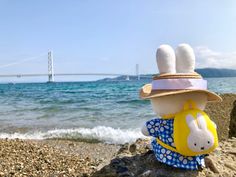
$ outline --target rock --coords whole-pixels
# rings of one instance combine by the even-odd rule
[[[205,160],[206,167],[210,169],[211,171],[215,173],[219,173],[219,171],[216,167],[212,159],[208,157],[206,157]]]
[[[227,151],[227,153],[232,154],[236,156],[236,150],[234,151]]]
[[[139,176],[140,177],[150,177],[150,176],[152,173],[152,171],[150,170],[148,170],[146,171]]]
[[[129,148],[130,153],[134,153],[135,152],[137,147],[135,143],[134,143],[130,145]]]
[[[198,172],[196,171],[191,171],[174,168],[161,163],[157,161],[155,156],[153,152],[149,151],[143,154],[138,154],[134,156],[130,157],[116,158],[111,161],[111,163],[104,167],[99,171],[96,172],[91,176],[96,177],[106,176],[115,177],[125,176],[136,177],[190,177],[197,176]]]
[[[236,167],[233,165],[229,163],[225,163],[225,166],[230,169],[235,171],[236,169]]]
[[[236,137],[236,101],[235,100],[233,104],[233,108],[231,112],[231,113],[230,117],[231,115],[230,121],[230,125],[229,129],[230,127],[229,133],[229,137]]]
[[[129,153],[128,149],[129,145],[130,144],[127,143],[123,144],[119,150],[118,149],[117,155],[127,153]]]
[[[207,174],[206,177],[216,177],[216,175],[214,174]]]
[[[212,120],[216,123],[218,132],[219,140],[225,140],[230,136],[236,136],[236,108],[235,104],[236,98],[236,94],[221,94],[223,95],[219,95],[222,97],[223,101],[219,103],[209,103],[206,108],[206,112]]]
[[[68,146],[72,146],[72,147],[76,145],[73,143],[69,143]]]
[[[93,177],[145,177],[204,177],[208,176],[209,177],[225,177],[236,176],[236,166],[235,155],[230,151],[234,152],[234,150],[229,151],[225,150],[233,145],[235,137],[225,141],[221,141],[217,150],[209,154],[205,159],[206,168],[196,171],[187,170],[179,169],[166,165],[157,161],[153,151],[149,149],[145,149],[148,140],[143,140],[142,142],[138,141],[134,143],[136,146],[135,150],[132,155],[123,153],[111,160],[110,163],[100,169],[91,175]],[[132,144],[127,147],[135,146]]]

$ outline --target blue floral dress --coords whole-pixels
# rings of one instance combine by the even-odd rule
[[[172,151],[163,147],[159,144],[157,143],[156,138],[158,138],[163,142],[175,148],[175,146],[173,138],[173,125],[174,119],[162,119],[156,118],[146,122],[146,126],[148,131],[150,135],[154,137],[151,144],[155,155],[158,161],[174,167],[188,169],[192,170],[196,170],[200,167],[204,167],[205,166],[204,157],[206,155],[194,156],[184,156],[178,153]]]

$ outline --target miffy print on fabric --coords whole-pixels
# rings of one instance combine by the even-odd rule
[[[186,120],[190,129],[190,133],[188,137],[188,145],[191,150],[196,152],[200,152],[204,150],[206,150],[212,147],[214,143],[214,138],[210,131],[207,128],[206,122],[201,114],[198,114],[197,117],[197,123],[195,120],[193,116],[192,115],[188,115],[186,118]]]
[[[187,44],[180,44],[175,51],[168,45],[162,45],[157,49],[156,60],[159,71],[160,74],[153,77],[153,81],[149,84],[144,85],[140,91],[140,97],[143,99],[150,99],[152,107],[157,116],[157,117],[146,122],[142,129],[143,135],[155,137],[151,142],[153,150],[158,161],[177,168],[182,168],[192,170],[196,170],[200,167],[204,167],[204,156],[208,153],[214,150],[217,146],[218,141],[217,137],[216,126],[203,111],[208,101],[221,101],[221,98],[216,94],[207,90],[207,81],[202,78],[203,77],[194,71],[195,67],[195,57],[193,49]]]

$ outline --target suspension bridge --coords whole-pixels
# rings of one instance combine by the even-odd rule
[[[48,78],[48,82],[54,82],[56,76],[126,76],[126,80],[130,80],[129,79],[130,76],[134,76],[138,79],[136,80],[140,80],[139,67],[138,63],[137,65],[136,63],[135,70],[135,74],[133,75],[125,73],[54,73],[54,64],[53,55],[52,51],[49,51],[47,55],[48,57],[48,72],[46,73],[41,73],[23,74],[0,74],[0,78],[7,77],[15,77],[19,78],[24,77],[36,77],[47,76]],[[19,63],[30,61],[30,59],[28,60],[24,60],[20,62],[16,62],[9,64],[5,64],[7,65],[0,66],[0,68],[6,67],[18,64]]]

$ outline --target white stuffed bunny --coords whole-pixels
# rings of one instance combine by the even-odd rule
[[[139,93],[142,99],[150,99],[152,107],[157,116],[158,117],[146,122],[142,129],[142,133],[147,136],[154,136],[152,143],[153,150],[158,161],[175,167],[196,170],[200,166],[204,166],[204,154],[193,156],[185,156],[179,153],[176,149],[173,133],[174,129],[174,119],[175,115],[183,110],[183,107],[189,99],[194,103],[199,110],[203,111],[208,101],[221,101],[221,98],[217,95],[207,90],[207,83],[200,75],[194,72],[195,66],[195,56],[192,48],[187,44],[180,44],[175,51],[168,45],[161,45],[157,50],[156,58],[158,67],[160,74],[154,77],[152,83],[144,85]],[[205,121],[199,113],[196,120],[191,114],[187,116],[186,121],[190,132],[187,145],[189,149],[197,152],[211,148],[214,142],[214,138],[208,130]]]

